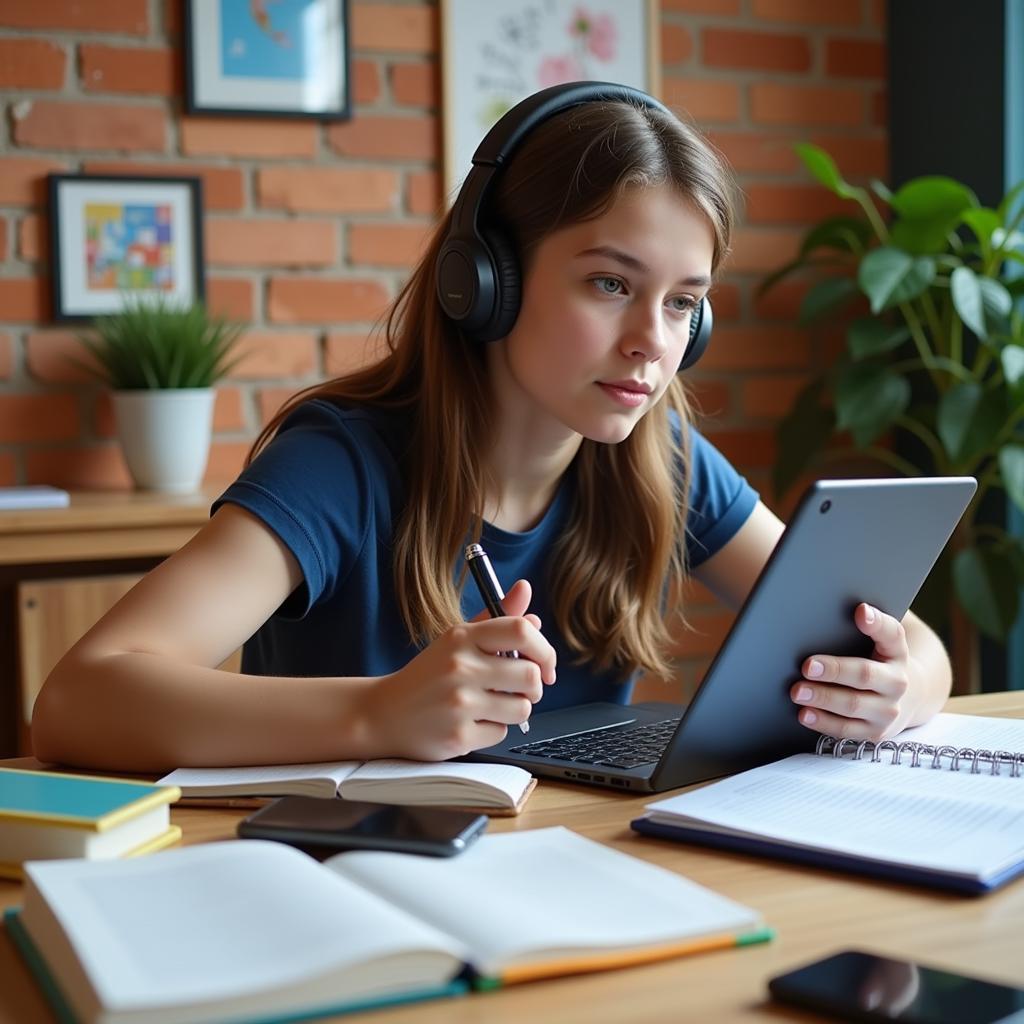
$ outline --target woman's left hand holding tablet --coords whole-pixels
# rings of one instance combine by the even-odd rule
[[[874,641],[873,656],[868,658],[844,657],[814,654],[802,663],[803,678],[793,685],[790,692],[791,699],[801,708],[797,717],[803,725],[815,731],[840,738],[879,740],[892,737],[908,725],[913,712],[912,697],[915,663],[911,657],[903,624],[895,618],[863,602],[855,609],[854,620],[859,630]]]
[[[532,593],[528,582],[520,580],[511,588],[502,602],[506,615],[491,619],[485,610],[471,621],[452,626],[400,670],[372,681],[362,702],[366,757],[403,757],[418,760],[443,760],[499,743],[506,735],[507,727],[527,720],[531,706],[541,699],[544,686],[555,682],[556,653],[540,631],[540,618],[526,612]],[[519,659],[495,657],[500,651],[518,650]]]

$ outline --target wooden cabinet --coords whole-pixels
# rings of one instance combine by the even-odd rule
[[[23,580],[16,587],[17,631],[19,658],[18,730],[20,751],[29,752],[28,731],[34,702],[45,679],[66,651],[126,593],[142,578],[141,573],[46,580]]]
[[[30,753],[27,728],[36,694],[49,672],[66,650],[148,570],[188,541],[208,519],[210,504],[219,491],[183,496],[115,492],[73,493],[69,508],[0,512],[0,757]]]

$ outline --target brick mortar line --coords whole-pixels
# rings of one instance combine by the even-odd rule
[[[8,39],[47,42],[62,46],[84,44],[89,45],[120,45],[127,43],[141,47],[167,46],[177,48],[178,44],[170,42],[169,37],[140,36],[122,31],[118,32],[105,29],[90,30],[67,28],[54,29],[44,28],[36,29],[1,26],[0,31],[0,40]],[[114,44],[105,41],[113,39]]]
[[[178,111],[174,109],[176,98],[156,93],[98,93],[94,91],[72,91],[31,87],[22,88],[6,87],[5,94],[9,104],[8,112],[12,115],[16,106],[25,103],[48,102],[64,104],[70,102],[86,105],[128,106],[143,109],[159,109],[171,116],[178,116]],[[180,117],[188,116],[182,107]]]

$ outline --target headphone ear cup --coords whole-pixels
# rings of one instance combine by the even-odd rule
[[[690,339],[683,359],[678,369],[678,373],[688,369],[699,360],[706,350],[710,341],[713,323],[713,318],[710,300],[705,296],[694,310],[691,316],[690,325]]]
[[[493,342],[505,337],[511,330],[518,316],[521,303],[521,277],[518,257],[514,247],[502,232],[491,228],[483,233],[484,240],[494,264],[496,292],[492,316],[482,327],[473,332],[473,337],[480,342]]]

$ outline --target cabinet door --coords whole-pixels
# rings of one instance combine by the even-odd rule
[[[50,672],[64,654],[142,577],[138,574],[89,577],[23,581],[17,584],[17,608],[19,651],[19,748],[22,753],[30,752],[28,728],[36,696]],[[220,667],[237,671],[240,663],[239,650]]]

